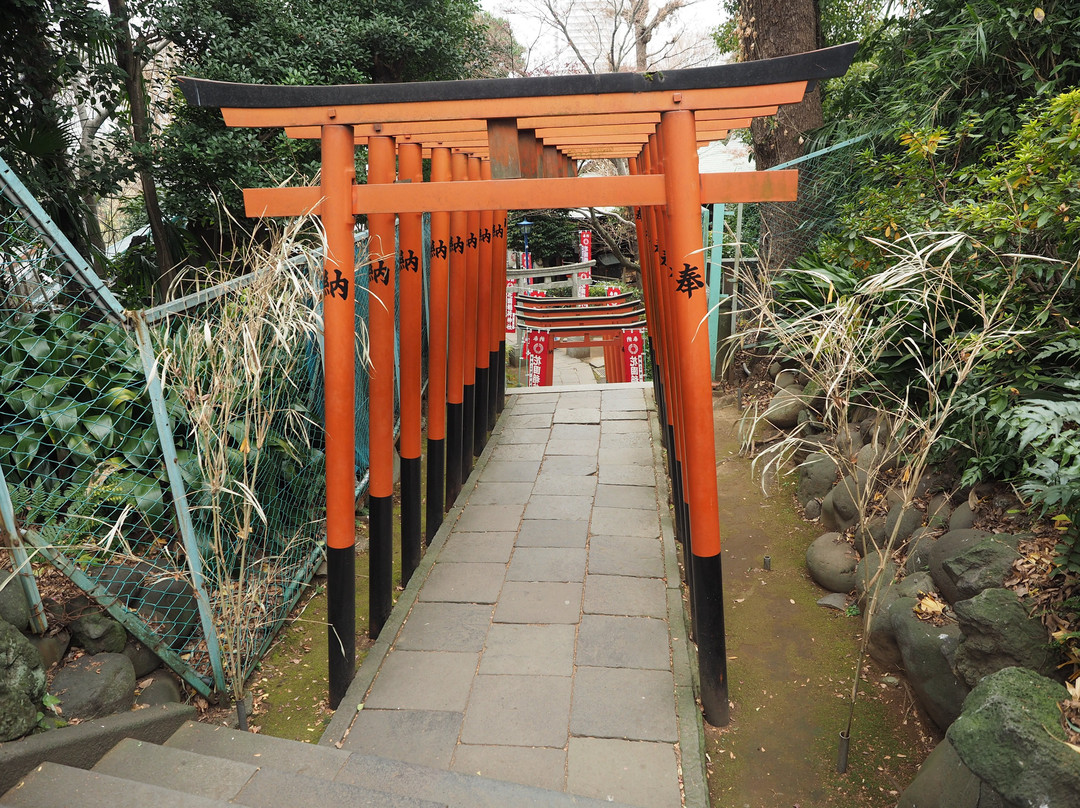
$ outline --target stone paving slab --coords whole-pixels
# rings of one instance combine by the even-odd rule
[[[550,519],[535,519],[525,518],[516,540],[516,547],[559,547],[586,548],[588,535],[588,520]]]
[[[475,676],[472,695],[461,733],[461,743],[564,748],[567,742],[572,683],[572,677],[528,675],[480,675]]]
[[[591,574],[586,577],[584,605],[584,612],[591,614],[603,614],[617,616],[645,616],[663,619],[667,618],[667,603],[665,583],[661,578],[649,578]]]
[[[565,790],[566,751],[562,749],[528,747],[458,744],[452,767],[454,771],[497,779],[501,779],[556,791]]]
[[[526,507],[524,514],[524,520],[559,520],[588,522],[593,508],[594,497],[590,495],[557,495],[533,494]]]
[[[568,750],[567,777],[567,790],[576,794],[648,808],[678,808],[682,805],[677,776],[673,779],[672,775],[679,767],[672,744],[639,742],[620,739],[574,738],[570,739]]]
[[[667,498],[657,490],[662,468],[658,427],[649,418],[652,393],[646,385],[621,388],[553,390],[512,395],[495,434],[425,558],[424,578],[411,583],[395,612],[357,678],[367,690],[342,747],[452,771],[648,808],[683,806],[679,783],[690,783],[686,807],[705,808],[708,799],[680,767],[680,748],[696,750],[700,715],[692,699],[679,695],[691,690],[684,628],[676,573],[668,516],[658,505]],[[691,772],[704,764],[692,759]]]
[[[427,710],[366,708],[358,713],[351,732],[342,745],[343,749],[444,769],[449,768],[454,755],[464,716],[462,712]]]
[[[452,534],[441,548],[440,562],[492,562],[505,564],[509,562],[515,543],[515,534],[511,532],[469,533],[464,532]]]
[[[636,740],[676,742],[678,738],[674,693],[674,681],[670,670],[650,670],[586,667],[579,667],[575,675],[573,704],[571,713],[570,732],[574,736]]]

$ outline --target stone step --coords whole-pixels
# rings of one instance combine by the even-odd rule
[[[363,786],[340,783],[271,768],[262,763],[254,764],[201,754],[177,747],[166,747],[134,740],[121,742],[94,767],[95,772],[155,785],[186,794],[258,808],[291,808],[298,805],[346,805],[356,808],[447,808],[443,803],[417,799]]]
[[[620,808],[619,804],[550,790],[422,766],[364,754],[248,733],[188,721],[165,743],[166,747],[181,749],[259,767],[264,770],[261,775],[269,785],[267,770],[275,770],[284,775],[298,775],[319,780],[333,780],[332,785],[352,785],[445,805],[452,808]]]
[[[17,785],[0,797],[0,805],[24,808],[143,808],[147,806],[167,806],[171,808],[226,808],[228,802],[179,792],[144,783],[138,783],[97,772],[74,768],[54,763],[44,763],[24,777]]]

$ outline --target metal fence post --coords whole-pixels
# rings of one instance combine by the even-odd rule
[[[47,630],[48,625],[40,593],[30,566],[30,560],[18,534],[13,507],[2,469],[0,467],[0,531],[8,537],[6,545],[12,553],[13,561],[13,575],[18,579],[30,609],[30,624],[33,631],[38,634],[42,634]]]
[[[201,624],[209,655],[216,688],[220,691],[226,691],[226,685],[220,646],[205,583],[201,557],[187,501],[186,493],[173,438],[172,425],[168,415],[149,329],[141,313],[132,311],[129,315],[134,322],[138,346],[145,373],[147,388],[171,492],[178,525],[185,550],[186,561],[191,577]]]

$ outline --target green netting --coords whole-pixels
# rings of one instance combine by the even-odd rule
[[[325,533],[320,259],[317,249],[279,249],[253,256],[254,272],[155,310],[121,313],[87,267],[74,268],[58,246],[55,228],[26,213],[26,198],[0,199],[0,470],[15,513],[15,540],[33,548],[85,590],[203,694],[247,677],[279,628],[322,557]],[[366,477],[367,372],[357,359],[357,479]],[[357,294],[358,335],[367,297]],[[363,277],[364,250],[358,246],[358,279]]]

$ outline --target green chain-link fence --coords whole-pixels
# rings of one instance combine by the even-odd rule
[[[324,541],[323,395],[318,255],[302,253],[286,262],[265,251],[248,274],[153,310],[125,312],[2,162],[4,196],[0,205],[0,523],[17,567],[26,572],[25,557],[40,554],[98,602],[197,690],[207,695],[246,678],[291,610],[322,556]],[[358,480],[366,476],[366,372],[360,357],[357,368]],[[40,605],[31,579],[23,581],[32,604]]]

